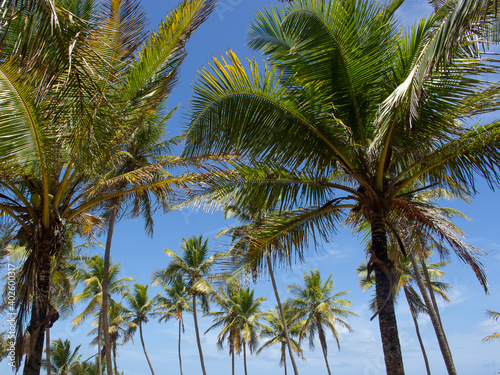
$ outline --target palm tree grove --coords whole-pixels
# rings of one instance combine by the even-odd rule
[[[114,0],[4,0],[0,6],[0,373],[32,375],[221,375],[320,375],[455,375],[500,374],[500,240],[498,228],[500,170],[500,3],[492,0]]]

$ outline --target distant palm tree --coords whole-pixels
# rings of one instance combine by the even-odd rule
[[[494,321],[498,323],[500,323],[500,312],[490,311],[492,310],[487,310],[486,315]],[[483,341],[488,341],[498,339],[500,339],[500,333],[493,333],[495,334],[489,335],[483,338]]]
[[[177,281],[179,277],[183,279],[188,287],[188,291],[192,298],[192,307],[195,330],[202,371],[203,375],[206,375],[205,367],[199,332],[197,316],[197,297],[201,297],[201,304],[204,310],[208,312],[208,299],[214,290],[210,283],[225,276],[220,274],[215,274],[213,269],[217,262],[225,256],[221,253],[216,253],[209,257],[208,240],[203,241],[202,236],[193,236],[188,239],[183,238],[181,248],[183,251],[183,257],[168,249],[163,250],[169,257],[173,258],[165,269],[160,269],[155,271],[152,276],[155,283],[163,285],[171,284]]]
[[[235,375],[235,354],[240,354],[242,343],[238,327],[232,323],[236,317],[237,311],[234,306],[237,304],[236,297],[240,289],[239,285],[235,286],[227,285],[225,289],[219,289],[218,293],[214,296],[214,299],[220,309],[219,311],[211,311],[209,314],[214,317],[213,324],[207,329],[205,333],[215,328],[221,328],[217,341],[217,345],[218,349],[223,349],[224,341],[227,341],[229,348],[229,354],[231,355],[232,367],[232,375]]]
[[[180,374],[183,375],[182,367],[181,346],[181,333],[184,332],[184,325],[183,316],[184,312],[192,312],[192,306],[186,283],[180,277],[177,280],[173,282],[171,287],[165,286],[164,284],[163,288],[167,295],[166,297],[162,296],[157,296],[157,302],[158,306],[156,310],[160,317],[159,321],[167,321],[173,317],[178,321],[179,328],[178,339],[178,353],[180,370]]]
[[[268,325],[263,325],[260,334],[261,337],[268,338],[268,340],[263,343],[255,354],[259,354],[263,350],[275,344],[281,344],[281,349],[280,366],[284,366],[285,375],[287,375],[286,352],[287,340],[285,336],[284,327],[280,314],[280,310],[278,306],[276,306],[274,311],[268,312],[264,318]],[[289,305],[285,304],[283,308],[289,334],[290,342],[292,349],[296,352],[298,357],[304,358],[300,346],[299,342],[298,342],[292,338],[300,336],[301,328],[299,322],[293,320],[293,311],[291,311]]]
[[[330,330],[335,339],[340,350],[339,336],[335,325],[343,326],[352,332],[351,326],[342,318],[358,315],[345,308],[352,306],[351,302],[345,299],[338,299],[350,291],[343,291],[333,295],[334,283],[331,274],[323,284],[319,270],[312,271],[308,274],[304,271],[304,286],[294,284],[289,286],[289,292],[294,296],[286,302],[295,314],[294,319],[298,319],[302,328],[300,334],[301,338],[308,337],[310,347],[314,349],[314,342],[317,333],[321,345],[326,366],[329,375],[331,375],[329,364],[327,358],[326,330]]]
[[[152,374],[154,375],[154,371],[147,353],[143,336],[143,324],[148,322],[149,318],[158,316],[154,310],[155,308],[155,299],[149,299],[148,292],[148,285],[143,285],[136,283],[132,293],[124,292],[123,296],[128,305],[127,313],[131,318],[133,323],[135,323],[139,329],[140,337],[143,350]]]
[[[73,374],[73,372],[78,366],[78,362],[81,356],[78,352],[80,347],[80,344],[72,351],[70,342],[67,338],[63,341],[60,339],[56,339],[58,340],[53,341],[51,347],[51,363],[50,365],[53,372],[59,375],[66,375]],[[44,359],[42,362],[42,367],[47,370],[47,363]]]
[[[257,349],[258,343],[258,336],[262,326],[258,319],[266,315],[259,309],[262,302],[266,300],[266,298],[262,297],[255,299],[254,296],[254,290],[247,289],[240,289],[234,297],[234,303],[235,317],[229,327],[230,331],[234,327],[239,333],[243,349],[244,367],[245,375],[248,375],[247,366],[246,354],[247,346],[251,353]]]
[[[413,286],[416,282],[416,277],[414,269],[410,259],[400,256],[399,260],[396,264],[396,278],[394,292],[395,299],[402,290],[403,290],[415,327],[417,336],[424,359],[427,373],[430,374],[430,367],[417,320],[420,313],[428,313],[426,305],[417,291]],[[451,302],[445,292],[450,288],[450,284],[437,281],[438,278],[442,278],[445,272],[440,269],[448,263],[444,262],[428,264],[426,266],[431,278],[431,290],[441,296],[446,302]],[[357,269],[358,276],[360,276],[360,285],[364,291],[375,285],[375,276],[372,274],[368,277],[366,264],[362,263]],[[370,308],[373,312],[377,312],[376,301],[374,297],[371,301]],[[423,273],[422,267],[420,267],[419,272]]]
[[[85,284],[84,289],[78,294],[74,296],[75,302],[84,301],[88,301],[88,304],[82,312],[72,320],[74,327],[80,325],[86,318],[98,312],[98,329],[97,334],[98,338],[97,342],[99,355],[98,356],[99,368],[101,368],[100,364],[101,358],[100,351],[101,342],[103,314],[102,312],[103,304],[102,282],[104,271],[104,262],[101,256],[95,256],[85,260],[85,270],[78,275],[79,280]],[[109,276],[108,293],[107,299],[112,301],[111,294],[120,294],[130,289],[127,283],[133,280],[131,277],[119,278],[121,263],[115,265],[111,264],[108,272]]]

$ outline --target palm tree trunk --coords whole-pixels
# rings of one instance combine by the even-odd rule
[[[432,290],[432,285],[429,273],[428,272],[427,266],[424,259],[421,259],[421,266],[424,274],[425,280],[427,284],[427,288],[435,311],[440,325],[444,333],[444,330],[443,325],[440,316],[438,308],[433,289]]]
[[[243,349],[244,363],[244,374],[247,375],[248,375],[247,370],[246,352],[246,344],[244,341],[243,345]]]
[[[181,348],[181,337],[182,325],[182,321],[183,320],[179,319],[179,325],[178,344],[178,353],[180,369],[180,375],[183,375],[182,367]]]
[[[197,320],[196,303],[196,294],[193,294],[193,314],[195,329],[197,343],[200,359],[201,366],[203,375],[206,375],[206,373],[203,355],[200,338],[198,324]]]
[[[34,291],[30,321],[27,330],[31,336],[31,340],[35,340],[35,344],[29,343],[33,350],[31,354],[27,359],[23,371],[23,375],[39,375],[41,367],[45,341],[45,329],[57,320],[58,316],[53,313],[49,298],[50,284],[51,259],[50,250],[51,240],[44,236],[38,248],[33,250],[36,254],[39,267],[39,271],[36,277],[36,287]]]
[[[117,368],[116,355],[116,341],[113,341],[113,360],[115,375],[119,375],[118,372]]]
[[[282,343],[282,356],[283,360],[284,370],[285,375],[287,375],[287,371],[286,354],[286,350],[285,346],[287,345],[286,343]]]
[[[102,309],[101,313],[103,317],[102,322],[104,341],[106,363],[107,375],[113,375],[112,368],[112,364],[111,349],[108,322],[108,289],[109,277],[110,255],[112,239],[118,207],[118,202],[113,201],[112,204],[108,227],[106,244],[104,258],[102,288]]]
[[[379,324],[382,342],[383,351],[387,374],[394,375],[404,375],[404,368],[399,338],[392,291],[393,287],[394,269],[393,262],[388,258],[387,243],[387,239],[384,216],[379,213],[373,216],[371,223],[371,235],[372,239],[371,260],[372,265],[375,272],[376,290],[376,299],[378,311]]]
[[[424,283],[415,255],[411,251],[408,252],[414,271],[417,283],[427,308],[428,313],[434,328],[436,335],[442,354],[447,370],[449,375],[455,375],[457,374],[450,349],[443,329],[438,316],[435,310]]]
[[[405,296],[407,300],[408,304],[411,314],[415,327],[417,336],[422,353],[424,360],[426,368],[427,374],[431,375],[430,367],[423,342],[420,332],[418,323],[416,315],[413,307],[410,302],[411,298],[410,299],[409,293],[406,287],[404,287]]]
[[[155,375],[150,361],[145,347],[143,336],[142,327],[142,325],[139,321],[139,327],[140,337],[143,349],[145,355],[151,371],[152,375]]]
[[[98,323],[98,332],[97,330],[98,336],[97,344],[98,350],[97,355],[98,359],[99,373],[99,375],[102,375],[102,367],[101,348],[101,341],[102,321],[102,314],[100,310],[99,314]]]
[[[331,375],[331,371],[329,365],[327,357],[327,353],[326,340],[324,332],[322,328],[320,320],[316,322],[318,329],[318,333],[320,342],[322,349],[323,354],[327,369],[328,375]]]
[[[47,375],[51,375],[51,364],[50,359],[51,361],[50,338],[50,329],[48,326],[46,329],[46,344],[45,342],[46,350],[46,357],[47,371]]]
[[[232,362],[232,375],[235,375],[235,356],[234,347],[232,351],[231,350]]]
[[[299,375],[298,371],[293,354],[292,346],[290,340],[289,336],[289,332],[284,314],[282,305],[279,296],[272,266],[271,258],[269,252],[267,254],[267,262],[272,283],[274,292],[280,312],[280,316],[282,323],[289,354],[294,372],[294,375]],[[285,372],[286,370],[286,362],[285,364]]]

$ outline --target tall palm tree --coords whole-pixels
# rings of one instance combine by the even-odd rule
[[[229,253],[234,263],[239,265],[247,274],[252,274],[253,278],[256,278],[258,274],[262,277],[265,272],[266,265],[270,276],[282,323],[284,330],[284,334],[290,358],[295,375],[298,375],[298,371],[293,353],[292,343],[289,334],[283,306],[278,291],[273,268],[273,261],[289,262],[290,258],[286,247],[271,245],[265,251],[259,252],[257,257],[246,256],[252,253],[253,242],[249,228],[252,225],[258,227],[268,213],[271,209],[266,206],[266,210],[256,210],[251,203],[247,203],[245,207],[229,206],[225,207],[225,218],[235,216],[241,221],[250,223],[224,230],[217,235],[228,234],[232,236],[233,245],[228,253]],[[241,258],[244,258],[242,263],[238,264]]]
[[[108,206],[102,202],[131,195],[141,196],[145,190],[154,191],[157,196],[167,196],[193,179],[193,175],[173,176],[162,173],[164,167],[188,163],[177,159],[138,167],[120,174],[115,169],[126,157],[126,145],[135,130],[144,122],[161,123],[162,104],[177,81],[179,66],[186,55],[185,44],[194,30],[205,20],[214,8],[215,0],[185,0],[168,15],[155,32],[148,32],[146,18],[138,0],[114,1],[60,0],[8,1],[2,4],[2,25],[8,25],[1,30],[0,85],[2,115],[0,121],[4,141],[0,147],[0,209],[2,214],[9,215],[16,224],[15,237],[26,242],[30,255],[23,266],[23,286],[18,319],[16,365],[20,367],[26,322],[29,316],[28,330],[32,347],[25,366],[24,374],[38,374],[40,369],[45,327],[57,321],[57,313],[48,299],[51,257],[59,257],[66,238],[66,229],[69,224],[83,233],[103,222],[90,211],[104,212]]]
[[[207,175],[207,187],[186,204],[229,204],[244,207],[248,201],[260,208],[281,207],[281,213],[269,217],[254,230],[253,243],[256,250],[266,251],[270,245],[285,246],[300,257],[312,238],[331,238],[339,222],[348,219],[351,224],[364,220],[370,224],[371,247],[369,263],[375,273],[379,324],[387,374],[402,375],[404,371],[392,296],[395,266],[387,251],[387,233],[401,230],[396,219],[403,217],[421,230],[435,234],[464,261],[472,266],[482,285],[486,288],[486,276],[475,251],[449,233],[427,211],[428,206],[406,199],[415,191],[444,187],[461,194],[473,193],[475,177],[482,176],[492,183],[498,182],[500,131],[498,122],[471,128],[465,125],[464,119],[495,110],[498,86],[484,80],[482,73],[499,69],[482,55],[480,44],[488,34],[484,28],[497,16],[497,2],[485,0],[450,0],[430,17],[419,22],[409,31],[399,29],[394,14],[403,0],[394,0],[384,4],[367,0],[296,0],[287,5],[272,7],[257,14],[249,32],[248,44],[266,57],[268,65],[261,69],[255,60],[250,60],[248,72],[232,51],[203,68],[195,85],[184,156],[231,154],[241,156],[231,168]],[[447,360],[448,373],[456,374],[453,363]]]
[[[203,375],[206,375],[205,367],[198,325],[197,312],[197,298],[201,298],[201,305],[204,310],[208,312],[208,299],[214,290],[211,282],[219,280],[225,276],[223,275],[214,273],[214,267],[223,257],[223,253],[215,253],[209,257],[208,238],[204,242],[201,235],[197,237],[193,236],[188,239],[183,238],[181,246],[183,253],[182,257],[168,249],[163,250],[172,259],[165,269],[159,269],[154,272],[152,276],[154,282],[163,285],[168,285],[174,283],[180,278],[186,283],[190,295],[192,299],[192,308],[196,337],[202,371]]]
[[[402,290],[403,291],[414,323],[417,336],[424,360],[426,368],[427,374],[431,374],[430,367],[424,345],[420,333],[418,322],[418,315],[421,313],[427,313],[427,309],[425,303],[413,286],[416,282],[415,272],[409,258],[401,258],[396,265],[397,282],[395,282],[396,288],[393,290],[396,298]],[[434,292],[442,297],[445,301],[450,302],[449,298],[445,292],[450,288],[450,284],[436,281],[444,276],[444,271],[440,270],[447,263],[441,262],[427,265],[431,278],[431,287]],[[366,264],[362,263],[356,270],[360,279],[360,285],[364,292],[376,284],[373,275],[368,276]],[[376,302],[373,298],[370,306],[371,310],[376,312]],[[421,268],[417,271],[423,273]]]
[[[258,336],[263,324],[258,321],[265,315],[260,309],[260,305],[267,299],[263,297],[254,299],[254,290],[247,289],[238,289],[226,301],[230,308],[226,313],[222,313],[220,317],[216,320],[215,326],[223,324],[223,329],[221,333],[225,333],[235,346],[233,350],[237,350],[236,345],[241,345],[243,353],[244,365],[244,374],[248,375],[247,366],[247,348],[252,352],[256,350],[258,345]]]
[[[106,315],[102,313],[104,307],[103,300],[108,300],[108,304],[112,299],[112,294],[121,294],[126,291],[130,290],[130,287],[126,284],[134,279],[130,277],[119,278],[120,274],[120,267],[121,263],[115,265],[111,264],[108,271],[109,279],[109,284],[107,298],[103,298],[104,294],[103,292],[102,283],[104,272],[104,261],[101,256],[94,256],[85,261],[86,269],[78,277],[85,285],[82,291],[74,297],[75,302],[88,301],[87,305],[81,313],[72,320],[74,328],[79,325],[90,316],[97,313],[97,340],[99,369],[101,362],[101,339],[104,327],[102,322]],[[106,368],[112,367],[106,360]]]
[[[193,312],[187,285],[180,277],[177,280],[173,282],[171,287],[164,285],[162,286],[167,296],[157,296],[157,307],[155,311],[158,313],[159,321],[167,321],[173,317],[178,323],[179,332],[178,333],[178,353],[180,370],[180,374],[183,375],[182,367],[181,346],[181,336],[184,331],[184,312]]]
[[[282,313],[277,305],[274,312],[268,312],[264,318],[267,324],[264,324],[261,329],[260,336],[264,338],[268,338],[260,347],[255,354],[259,354],[263,350],[277,344],[281,344],[281,355],[279,364],[284,367],[285,375],[287,375],[286,353],[287,339],[285,333],[285,329],[280,314]],[[303,350],[301,349],[298,341],[294,340],[294,337],[300,337],[301,327],[298,321],[293,321],[293,312],[286,303],[283,308],[286,321],[287,321],[287,329],[289,332],[290,343],[297,356],[305,359],[303,355]]]
[[[329,330],[333,335],[340,351],[340,345],[339,336],[336,325],[339,325],[352,331],[350,325],[344,320],[350,316],[358,316],[355,313],[345,308],[352,305],[350,301],[342,298],[339,298],[350,291],[345,291],[333,294],[334,286],[334,282],[331,275],[323,282],[321,278],[319,270],[312,271],[308,274],[304,272],[304,286],[294,284],[289,286],[289,290],[293,297],[287,301],[290,309],[294,311],[295,315],[294,319],[300,320],[301,329],[300,338],[308,337],[310,347],[314,349],[314,341],[318,335],[328,373],[330,375],[331,373],[327,357],[327,352],[326,331]]]
[[[108,306],[108,312],[107,316],[109,321],[108,323],[111,346],[113,357],[114,375],[118,375],[118,372],[116,359],[117,355],[117,345],[124,345],[131,340],[133,344],[133,334],[138,326],[135,323],[131,321],[128,311],[125,309],[121,302],[117,303],[111,300]],[[98,333],[98,327],[89,332],[89,336],[96,335],[96,337],[92,340],[91,345],[97,345],[99,340],[103,341]],[[119,343],[120,338],[121,342]]]
[[[51,347],[51,370],[55,373],[59,375],[68,375],[72,374],[76,367],[78,367],[78,362],[81,356],[78,352],[81,345],[78,345],[73,351],[71,348],[70,340],[66,339],[63,341],[60,339],[56,339],[58,340],[53,341]],[[41,365],[45,369],[47,369],[47,364],[44,360]]]
[[[486,315],[494,321],[498,323],[500,322],[500,313],[495,311],[487,310],[486,313]],[[488,341],[496,339],[500,339],[500,333],[495,333],[491,335],[489,335],[483,338],[483,341]]]
[[[123,296],[128,306],[127,312],[133,323],[135,323],[139,329],[140,338],[144,353],[151,371],[152,375],[154,375],[154,371],[147,353],[143,336],[143,324],[147,323],[151,317],[155,317],[158,315],[155,311],[155,298],[149,300],[148,291],[148,285],[143,285],[135,283],[132,293],[124,292]]]

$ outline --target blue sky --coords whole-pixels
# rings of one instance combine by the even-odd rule
[[[482,343],[481,339],[488,334],[500,331],[500,325],[487,321],[485,309],[500,311],[500,240],[498,210],[500,198],[481,181],[478,186],[479,193],[470,205],[460,202],[443,202],[443,204],[459,209],[474,220],[457,222],[465,231],[469,243],[490,252],[484,263],[489,271],[490,295],[486,296],[471,270],[459,262],[456,257],[451,257],[452,264],[447,266],[445,280],[454,287],[449,293],[452,303],[439,306],[458,372],[465,375],[494,374],[500,369],[500,342]],[[363,245],[346,230],[341,229],[331,243],[324,244],[318,252],[311,248],[303,264],[296,264],[290,270],[277,270],[277,280],[282,300],[287,298],[286,284],[301,283],[303,270],[319,268],[324,278],[333,273],[337,291],[352,290],[346,297],[354,303],[352,309],[360,316],[348,319],[355,332],[340,331],[341,350],[337,352],[333,338],[328,339],[330,364],[333,373],[340,375],[356,374],[371,375],[384,374],[384,367],[377,320],[369,321],[371,315],[367,306],[372,293],[359,290],[355,268],[361,261],[365,261]],[[136,278],[137,282],[148,283],[153,270],[166,266],[169,260],[163,252],[164,247],[177,251],[183,237],[202,234],[210,239],[211,250],[226,250],[227,241],[214,239],[215,235],[231,223],[224,222],[221,212],[212,213],[181,211],[155,217],[155,236],[149,239],[143,232],[143,222],[127,220],[119,223],[115,231],[112,253],[113,262],[122,262],[122,275]],[[219,55],[229,48],[233,49],[241,59],[255,55],[245,47],[246,32],[256,10],[277,2],[266,0],[220,0],[219,5],[208,21],[198,29],[187,46],[188,56],[183,65],[179,83],[167,102],[170,109],[181,103],[181,108],[169,125],[170,136],[179,134],[185,125],[182,114],[186,111],[191,92],[190,86],[198,70],[214,55]],[[144,328],[145,341],[156,375],[178,373],[177,351],[177,326],[174,321],[161,325],[151,320]],[[407,375],[424,374],[425,368],[407,306],[401,301],[397,308],[397,316]],[[150,373],[137,336],[134,347],[129,344],[118,349],[118,367],[126,374],[142,375]],[[215,346],[217,331],[204,336],[202,342],[208,374],[231,373],[231,362],[226,350],[219,352]],[[52,338],[70,338],[73,345],[82,344],[82,360],[91,355],[94,349],[88,347],[88,324],[72,331],[70,320],[59,320],[52,329]],[[183,337],[183,362],[185,375],[201,373],[191,315],[185,317],[186,331]],[[280,352],[278,347],[256,356],[249,356],[249,373],[266,375],[283,372],[278,365]],[[445,374],[445,369],[430,321],[425,318],[420,318],[421,329],[434,374]],[[425,0],[409,0],[398,13],[402,24],[408,25],[431,10]],[[305,345],[307,362],[297,361],[301,375],[326,373],[320,347],[310,352]],[[156,25],[178,1],[143,0],[152,26]],[[264,309],[272,309],[275,303],[270,282],[265,280],[253,285],[256,296],[267,297]],[[202,332],[209,327],[210,319],[202,318],[200,324]],[[237,358],[237,374],[243,374],[242,358]],[[0,372],[7,373],[8,368],[4,361],[0,366]],[[159,288],[150,287],[151,295],[161,292]]]

